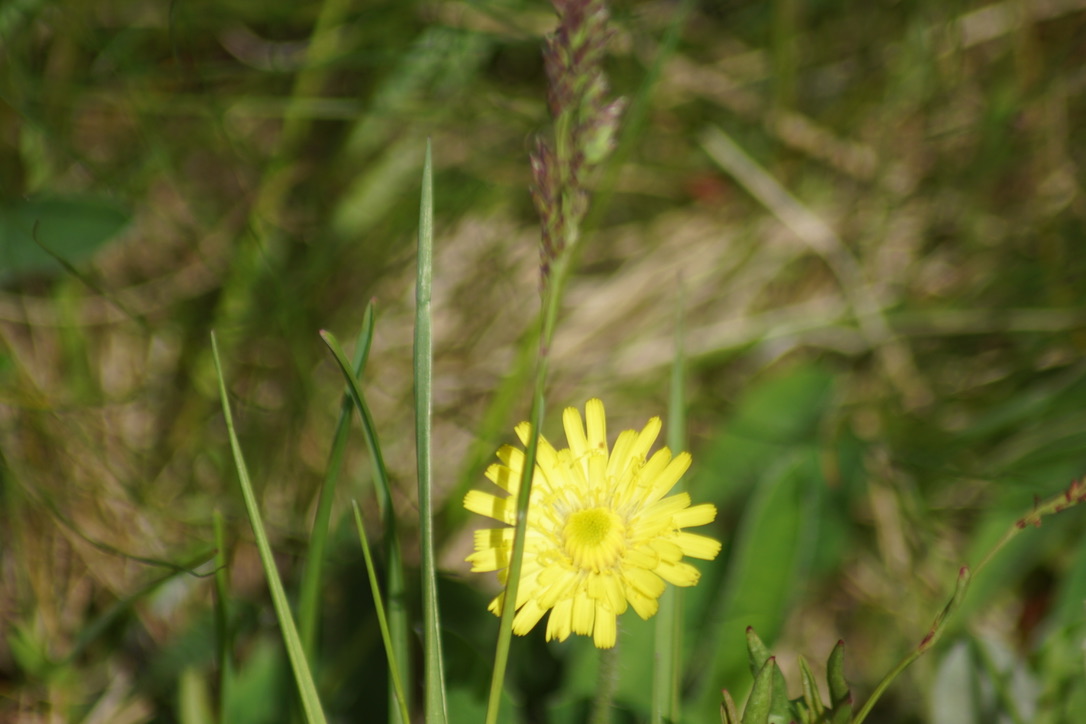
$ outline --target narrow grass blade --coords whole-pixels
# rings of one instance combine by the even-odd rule
[[[385,646],[389,665],[390,679],[401,722],[409,722],[410,720],[406,698],[390,631],[372,557],[359,508],[356,501],[352,501],[354,517],[362,548],[371,589],[383,642]]]
[[[651,723],[656,724],[677,724],[681,718],[680,690],[682,638],[681,617],[681,591],[676,587],[669,587],[661,597],[659,609],[655,624]],[[684,390],[685,361],[683,340],[684,328],[683,304],[684,296],[680,285],[676,314],[675,351],[669,390],[669,409],[667,419],[667,444],[674,455],[685,448],[685,413]]]
[[[320,492],[303,575],[299,600],[299,624],[301,641],[311,663],[314,659],[316,633],[319,616],[319,597],[324,557],[330,525],[332,502],[349,435],[351,414],[353,404],[349,392],[345,391],[329,457],[328,464]],[[371,302],[366,308],[361,329],[356,343],[352,369],[357,379],[365,365],[373,335],[374,319],[374,308]]]
[[[411,690],[408,639],[408,624],[402,555],[397,532],[398,527],[391,501],[391,487],[372,416],[348,361],[337,339],[329,332],[321,330],[320,335],[332,353],[344,376],[352,399],[360,414],[363,434],[371,455],[376,493],[384,527],[384,545],[387,552],[388,588],[388,622],[400,678],[406,690]],[[398,709],[392,705],[394,724],[399,721]],[[394,699],[394,692],[390,692],[390,699]]]
[[[422,183],[419,220],[414,350],[413,357],[416,417],[416,444],[422,568],[422,599],[424,634],[425,717],[427,724],[444,724],[447,718],[437,591],[433,534],[431,438],[432,434],[432,350],[431,311],[433,240],[433,194],[431,142],[427,140]]]
[[[235,464],[248,516],[253,530],[261,560],[268,582],[274,606],[307,721],[311,724],[324,724],[326,720],[320,702],[273,556],[234,427],[215,335],[211,333],[212,352],[217,374],[220,396]]]

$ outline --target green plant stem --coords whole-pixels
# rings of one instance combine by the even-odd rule
[[[590,724],[611,724],[611,716],[614,697],[618,687],[619,675],[619,647],[617,643],[613,648],[599,650],[598,687],[590,720]]]
[[[437,593],[433,528],[431,439],[432,435],[432,344],[431,317],[433,224],[433,195],[431,142],[427,140],[423,173],[419,221],[414,348],[413,358],[416,416],[416,443],[422,572],[424,643],[425,719],[428,724],[443,724],[447,719]]]
[[[1031,527],[1039,527],[1044,517],[1058,513],[1086,501],[1086,484],[1081,480],[1076,480],[1064,491],[1035,506],[1031,512],[1015,521],[972,571],[966,565],[960,569],[955,590],[951,598],[936,617],[932,625],[917,647],[907,654],[876,686],[871,695],[852,720],[852,724],[861,724],[891,683],[910,665],[934,645],[946,630],[947,622],[953,613],[961,606],[973,578],[981,572],[1007,544],[1025,530]]]
[[[538,439],[544,416],[544,393],[550,359],[550,349],[560,310],[560,303],[571,268],[574,247],[568,245],[552,266],[544,292],[539,351],[530,420],[530,438],[526,447],[524,465],[518,491],[515,532],[508,577],[504,594],[498,639],[487,706],[486,724],[496,724],[507,665],[524,551],[528,508],[535,464]]]

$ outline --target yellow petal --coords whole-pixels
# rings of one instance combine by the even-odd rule
[[[659,556],[654,550],[649,547],[629,548],[623,555],[623,564],[648,570],[652,570],[659,561]]]
[[[640,594],[654,599],[659,597],[665,589],[665,584],[656,573],[640,568],[627,566],[622,568],[622,574],[628,584]],[[634,598],[628,595],[632,604]]]
[[[684,551],[675,543],[665,539],[658,538],[650,541],[650,547],[657,552],[662,560],[673,562],[681,560]]]
[[[605,603],[609,611],[615,614],[622,614],[627,609],[627,602],[621,581],[616,575],[610,572],[590,575],[588,582],[588,594],[598,603]]]
[[[713,538],[686,532],[681,532],[676,535],[674,541],[682,550],[685,555],[706,560],[713,560],[719,553],[721,549],[721,543]]]
[[[588,635],[592,633],[594,623],[595,605],[593,601],[588,596],[579,591],[573,598],[572,619],[573,632],[583,635]]]
[[[588,447],[593,450],[601,450],[607,452],[605,408],[601,400],[594,398],[586,403],[585,411],[587,438]]]
[[[485,471],[485,477],[502,489],[508,492],[513,493],[517,488],[519,484],[519,473],[515,473],[506,465],[498,463],[492,463]]]
[[[546,613],[546,609],[541,608],[534,600],[530,600],[522,607],[517,612],[514,618],[513,625],[513,632],[519,635],[526,635],[542,617]]]
[[[588,451],[588,444],[581,416],[579,410],[575,407],[567,407],[563,412],[563,425],[569,449],[574,458],[580,458]]]
[[[683,562],[677,562],[661,561],[654,571],[658,575],[666,581],[674,585],[683,587],[695,585],[698,581],[700,577],[699,571],[691,565]]]
[[[509,551],[494,549],[487,549],[479,551],[468,556],[465,560],[472,564],[471,572],[485,572],[494,571],[509,566],[510,556]]]
[[[463,505],[468,510],[511,525],[515,523],[515,507],[510,504],[511,498],[499,498],[491,494],[475,490],[471,490],[466,494]]]
[[[562,641],[566,640],[572,631],[571,619],[572,617],[572,607],[573,603],[571,597],[560,601],[556,604],[549,615],[546,636],[546,640],[555,640]]]
[[[499,617],[502,612],[505,595],[503,591],[491,601],[487,609]]]
[[[595,624],[593,634],[594,643],[597,648],[604,649],[612,648],[616,644],[617,632],[616,617],[614,613],[604,608],[603,604],[597,604],[595,611]]]
[[[630,448],[627,453],[628,457],[643,461],[647,459],[648,451],[657,438],[662,427],[662,420],[658,417],[653,417],[648,422],[632,443]]]
[[[657,613],[659,606],[657,598],[651,598],[643,595],[632,589],[628,589],[627,594],[631,606],[635,611],[643,620],[647,620]]]
[[[691,463],[691,456],[687,452],[682,452],[670,461],[666,468],[651,482],[652,488],[645,501],[651,503],[667,494],[674,486],[689,467]]]
[[[644,522],[654,533],[657,529],[653,526],[661,526],[665,528],[679,527],[673,522],[674,516],[689,507],[691,501],[688,493],[683,492],[659,500],[646,507],[638,516],[638,520]]]
[[[606,472],[607,477],[616,478],[627,472],[632,464],[640,464],[641,460],[635,459],[633,453],[634,445],[637,440],[637,433],[632,430],[626,430],[619,435],[612,449]]]
[[[690,507],[675,514],[673,520],[674,525],[679,528],[693,527],[707,524],[715,520],[717,512],[716,508],[713,504],[705,503]]]

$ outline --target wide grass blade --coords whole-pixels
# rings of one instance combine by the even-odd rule
[[[384,527],[384,543],[388,556],[388,604],[387,608],[388,622],[399,677],[406,690],[410,690],[408,638],[408,626],[402,554],[397,533],[397,524],[391,501],[391,487],[372,416],[348,361],[337,339],[329,332],[321,330],[320,335],[332,353],[344,376],[352,399],[360,414],[363,434],[371,455],[376,493]],[[395,691],[389,692],[395,722],[399,717],[398,709],[395,705]]]
[[[319,594],[321,586],[321,576],[330,523],[334,493],[349,435],[352,404],[349,391],[345,391],[329,457],[329,461],[320,493],[303,575],[299,600],[299,620],[300,634],[304,650],[312,663],[314,659],[316,633],[319,614]],[[366,308],[361,329],[356,343],[352,369],[355,377],[359,377],[365,366],[372,340],[374,324],[374,308],[371,302]]]
[[[361,544],[366,565],[367,573],[378,619],[379,625],[389,664],[390,679],[398,709],[401,722],[410,722],[406,697],[400,675],[400,667],[397,662],[396,653],[391,636],[374,564],[360,511],[356,501],[352,501],[354,517]]]
[[[416,416],[416,445],[422,568],[422,599],[424,634],[425,711],[427,724],[443,724],[447,719],[437,592],[433,535],[431,442],[432,430],[432,345],[431,312],[433,240],[433,194],[431,142],[427,140],[421,192],[418,243],[415,328],[413,360]]]
[[[234,427],[215,335],[211,333],[212,353],[217,374],[220,396],[235,464],[241,486],[247,513],[253,530],[261,560],[268,582],[273,602],[307,722],[311,724],[322,724],[326,721],[312,676],[310,671],[273,556]]]

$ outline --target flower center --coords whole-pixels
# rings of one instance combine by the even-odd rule
[[[624,541],[625,529],[618,515],[605,506],[573,512],[567,519],[562,533],[566,551],[576,566],[582,569],[598,571],[612,566],[620,556]]]

